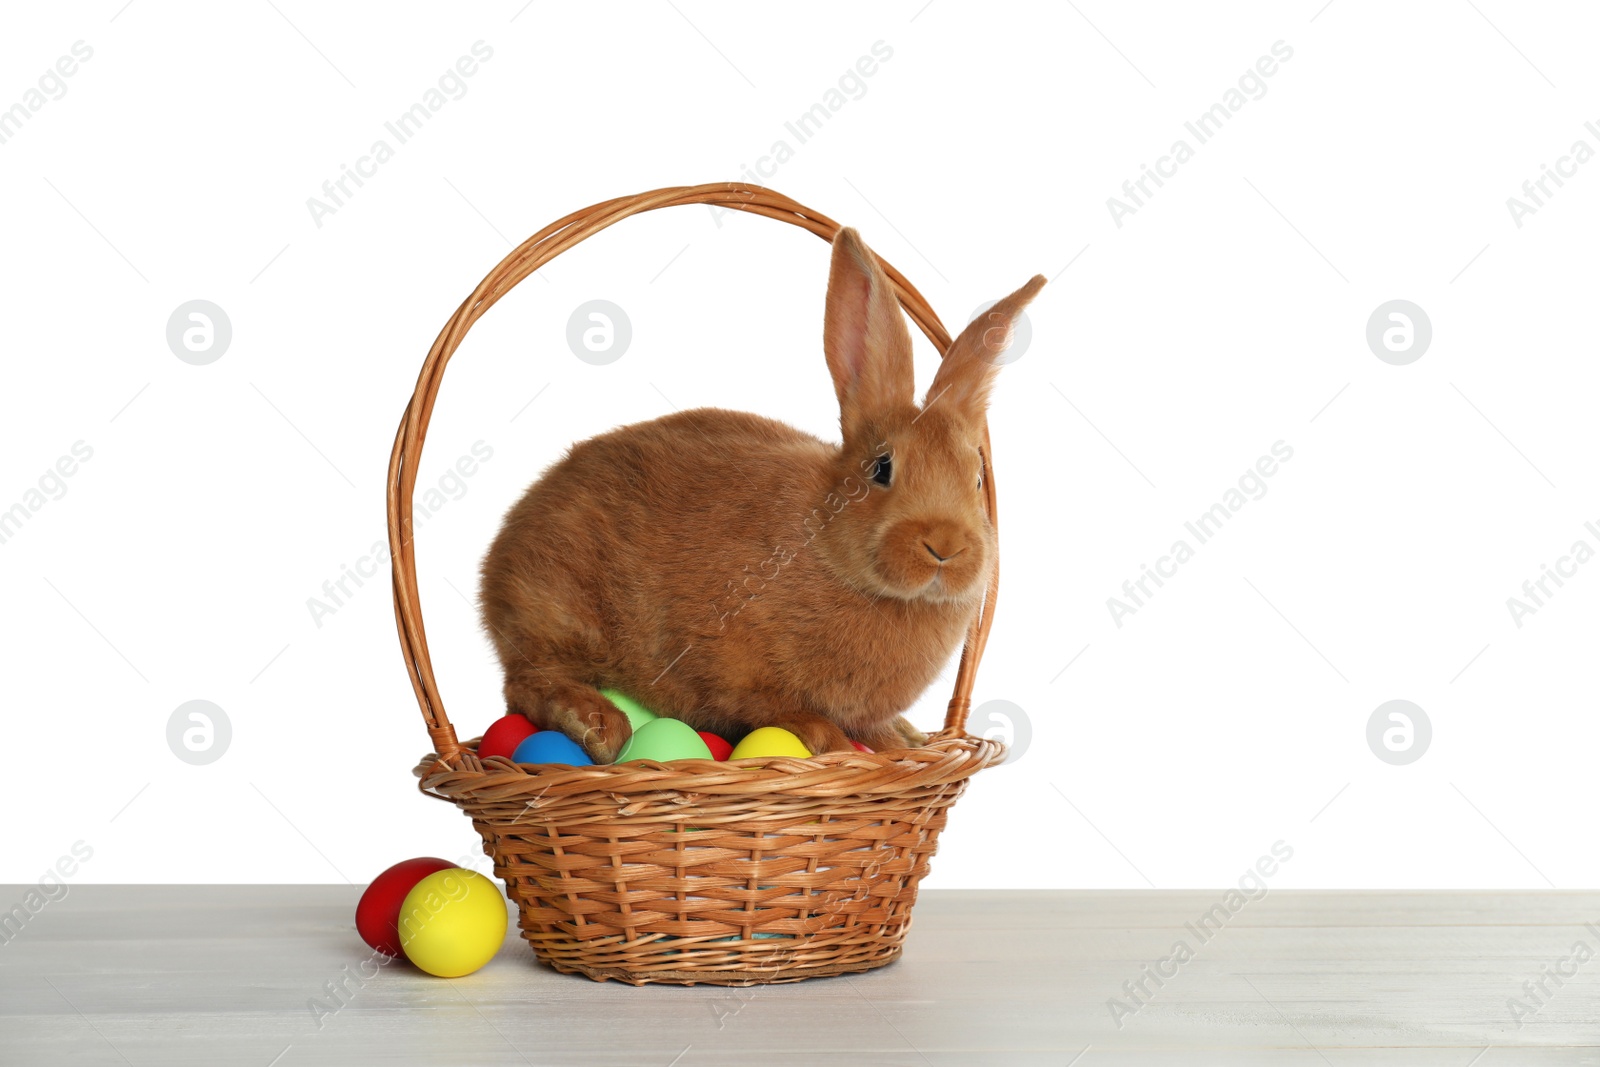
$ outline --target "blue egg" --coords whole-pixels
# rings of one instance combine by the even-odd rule
[[[593,762],[580,746],[558,730],[540,730],[521,741],[512,755],[513,762],[521,764],[564,764],[576,766],[592,765]]]

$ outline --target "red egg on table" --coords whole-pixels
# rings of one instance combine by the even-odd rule
[[[696,731],[700,737],[711,751],[713,758],[718,761],[727,761],[733,749],[733,745],[722,737],[706,731]]]
[[[356,926],[361,937],[373,949],[393,957],[402,957],[398,923],[403,902],[412,889],[424,878],[437,872],[454,868],[456,864],[434,857],[421,857],[403,861],[392,866],[376,877],[361,896],[356,912]]]
[[[483,759],[493,756],[511,757],[520,743],[539,730],[522,714],[508,714],[495,722],[486,730],[478,747],[478,757]]]

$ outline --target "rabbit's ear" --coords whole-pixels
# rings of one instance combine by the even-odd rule
[[[1016,291],[997,302],[967,326],[951,345],[943,360],[924,401],[925,409],[937,403],[955,406],[972,418],[981,418],[986,411],[991,387],[1001,365],[1001,356],[1010,343],[1014,321],[1047,281],[1042,275],[1036,275]]]
[[[841,406],[841,422],[847,440],[876,414],[913,405],[914,386],[911,339],[889,278],[854,228],[842,228],[834,240],[826,302],[824,336],[825,355]]]

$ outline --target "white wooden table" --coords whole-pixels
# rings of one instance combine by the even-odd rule
[[[340,886],[78,886],[0,943],[0,1063],[8,1065],[364,1064],[803,1065],[834,1063],[905,1065],[1359,1065],[1511,1067],[1600,1064],[1600,959],[1575,961],[1579,941],[1600,953],[1600,893],[1343,893],[1276,891],[1242,909],[1204,943],[1185,927],[1222,898],[1220,892],[932,891],[923,894],[903,960],[871,974],[749,989],[632,987],[557,974],[537,964],[512,923],[502,955],[475,976],[444,982],[395,963],[363,979],[360,964],[370,956],[351,923],[358,889]],[[1550,995],[1518,1026],[1508,1002],[1561,960],[1573,976],[1543,980]],[[1169,956],[1180,938],[1196,952],[1157,988],[1143,968]],[[1141,980],[1152,995],[1137,1006],[1122,985]],[[1108,1001],[1138,1008],[1115,1024]],[[25,887],[2,887],[0,902],[21,901]]]

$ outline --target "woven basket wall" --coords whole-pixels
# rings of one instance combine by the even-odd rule
[[[522,934],[540,959],[563,972],[636,983],[749,985],[863,971],[889,963],[901,953],[916,895],[951,807],[975,772],[1004,758],[1003,744],[964,733],[975,674],[992,620],[999,572],[991,573],[982,609],[969,630],[943,729],[921,748],[873,753],[829,753],[806,759],[637,761],[602,766],[518,765],[500,757],[478,760],[475,741],[461,744],[450,722],[432,670],[419,602],[412,524],[413,493],[424,439],[444,370],[471,325],[514,286],[569,247],[631,215],[670,206],[708,204],[778,219],[832,241],[839,224],[770,190],[734,183],[663,189],[593,205],[552,223],[511,252],[457,309],[432,345],[399,428],[388,471],[388,523],[396,616],[404,658],[434,748],[415,769],[423,793],[453,802],[470,816],[518,912]],[[920,293],[885,262],[901,305],[943,355],[951,339]],[[985,429],[986,507],[995,521],[994,466]]]

